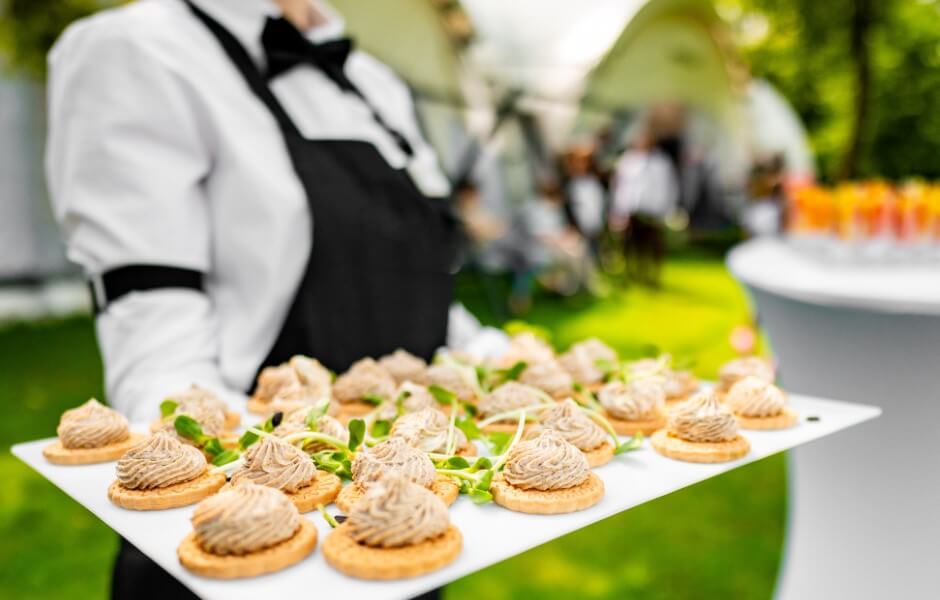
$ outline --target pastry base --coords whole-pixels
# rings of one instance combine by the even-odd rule
[[[440,474],[437,479],[431,485],[430,490],[444,502],[446,506],[450,506],[457,498],[459,494],[459,486],[450,479]],[[364,492],[359,485],[354,482],[344,487],[339,493],[335,500],[335,504],[344,514],[348,514],[353,506],[362,498]]]
[[[504,423],[500,422],[492,423],[480,429],[481,432],[486,433],[504,433],[515,434],[518,427],[518,421],[511,423]],[[536,423],[527,423],[523,428],[523,439],[526,439],[532,427]]]
[[[240,426],[241,422],[241,417],[240,413],[231,411],[225,411],[224,429],[231,431],[235,431]]]
[[[603,416],[609,421],[613,428],[619,435],[628,436],[632,436],[637,433],[641,433],[645,435],[650,435],[654,432],[666,426],[666,416],[664,415],[651,419],[632,421],[625,420],[614,417],[605,410]]]
[[[356,402],[344,403],[334,402],[337,407],[337,411],[335,418],[346,426],[351,419],[364,417],[377,407],[373,404],[365,402]]]
[[[690,398],[692,394],[688,394],[686,395],[679,396],[668,398],[666,400],[666,406],[667,412],[684,402]]]
[[[513,511],[534,514],[558,514],[575,512],[586,509],[600,501],[604,494],[604,485],[601,479],[591,472],[588,479],[579,485],[572,488],[546,491],[540,490],[526,490],[517,488],[506,482],[501,473],[494,478],[490,490],[495,503]]]
[[[320,505],[326,505],[334,501],[342,487],[342,479],[335,474],[322,471],[318,471],[316,476],[311,484],[292,493],[282,492],[295,506],[299,512],[304,513],[313,511]],[[220,490],[220,492],[231,488],[231,483],[226,483]]]
[[[248,399],[246,408],[248,412],[254,414],[262,416],[267,416],[270,410],[271,402],[264,402],[253,396]]]
[[[217,492],[227,482],[224,472],[209,467],[206,472],[195,479],[166,487],[150,490],[134,490],[126,488],[118,481],[113,482],[108,489],[108,498],[117,506],[132,510],[161,510],[191,505]]]
[[[180,563],[188,570],[198,575],[220,579],[229,579],[251,577],[279,571],[300,561],[309,555],[315,548],[317,541],[317,527],[306,518],[302,518],[300,526],[292,537],[273,546],[243,555],[218,555],[208,552],[201,547],[192,532],[187,535],[177,549],[177,553]]]
[[[323,544],[323,555],[327,563],[346,575],[362,579],[377,580],[390,580],[410,578],[434,571],[454,561],[460,552],[462,545],[462,534],[453,524],[441,535],[414,545],[394,548],[371,547],[355,542],[348,532],[348,524],[344,523],[330,533]]]
[[[45,447],[42,452],[44,457],[51,463],[61,465],[83,465],[114,461],[118,459],[133,446],[147,438],[147,435],[131,432],[129,437],[125,440],[96,448],[87,448],[73,449],[65,448],[58,440]]]
[[[658,452],[664,456],[682,461],[700,463],[713,463],[726,462],[738,459],[746,455],[750,449],[750,442],[742,436],[730,441],[722,442],[692,442],[679,438],[667,430],[663,429],[654,433],[650,439],[652,447]]]
[[[586,458],[590,467],[598,467],[608,463],[614,458],[614,445],[609,441],[605,441],[601,446],[589,451],[582,451]]]
[[[235,431],[240,425],[241,421],[241,417],[240,413],[230,411],[226,411],[223,426],[224,430],[224,434],[235,435],[230,432]],[[163,428],[164,422],[162,418],[159,418],[152,422],[149,428],[150,432],[154,433]]]
[[[784,407],[783,411],[778,415],[771,417],[747,417],[736,414],[735,416],[738,422],[740,428],[751,430],[771,430],[786,429],[792,427],[798,422],[799,416],[797,412],[789,407]]]
[[[456,453],[458,456],[469,457],[474,457],[478,455],[478,450],[475,444],[470,441],[467,445],[459,449]]]

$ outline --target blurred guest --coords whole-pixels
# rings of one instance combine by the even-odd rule
[[[532,285],[536,280],[549,290],[564,295],[572,295],[587,281],[589,270],[586,261],[588,252],[587,245],[578,231],[569,221],[565,213],[561,189],[557,182],[549,181],[539,185],[538,193],[523,209],[522,219],[529,241],[527,248],[528,270],[516,279],[510,304],[515,313],[525,312],[531,302]]]
[[[593,147],[586,145],[572,147],[563,157],[562,166],[565,181],[564,190],[573,223],[587,242],[596,261],[599,254],[599,239],[604,227],[604,217],[606,201],[606,192],[593,163]]]
[[[784,160],[782,155],[777,154],[767,158],[760,158],[756,160],[752,170],[749,185],[749,201],[742,211],[740,218],[742,228],[751,236],[762,236],[773,235],[781,231],[785,216],[786,204],[783,187]]]
[[[680,188],[678,175],[669,156],[655,145],[655,139],[650,129],[643,129],[618,162],[612,181],[610,220],[610,229],[623,234],[624,252],[628,275],[640,282],[654,287],[659,285],[660,268],[665,252],[665,221],[678,207]]]

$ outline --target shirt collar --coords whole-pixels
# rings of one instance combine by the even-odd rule
[[[226,28],[244,47],[257,64],[264,65],[264,51],[260,41],[267,17],[276,18],[283,16],[280,7],[272,0],[189,0],[194,4]],[[331,6],[323,0],[309,0],[326,19],[326,22],[305,32],[306,37],[313,42],[319,43],[342,37],[345,33],[345,23],[343,17]]]

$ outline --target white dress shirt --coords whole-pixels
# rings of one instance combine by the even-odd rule
[[[616,217],[627,217],[633,214],[638,214],[663,220],[678,208],[680,185],[677,173],[666,154],[656,148],[648,150],[628,150],[618,161],[614,176],[610,212]]]
[[[65,31],[49,55],[49,135],[46,166],[54,209],[68,247],[68,255],[92,277],[123,264],[153,264],[189,268],[206,273],[205,292],[177,289],[132,292],[113,303],[96,320],[110,402],[133,419],[151,419],[161,398],[196,382],[232,399],[240,398],[275,340],[304,271],[312,241],[311,214],[274,117],[251,91],[216,39],[181,0],[144,0],[78,21]],[[415,151],[410,159],[374,119],[361,99],[343,92],[315,67],[296,67],[272,81],[272,90],[306,138],[370,141],[393,168],[405,168],[422,191],[431,196],[447,195],[450,186],[439,167],[435,153],[421,136],[409,90],[388,68],[364,52],[353,51],[346,64],[346,74],[372,102],[387,123],[405,136]],[[267,17],[281,14],[271,0],[193,0],[199,7],[230,31],[262,67],[263,53],[260,38]],[[328,21],[307,34],[315,42],[342,35],[343,22],[329,7],[316,4]],[[457,308],[451,312],[466,344],[469,313]]]

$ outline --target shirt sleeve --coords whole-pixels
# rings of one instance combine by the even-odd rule
[[[68,29],[49,56],[49,131],[46,166],[53,207],[71,258],[91,276],[126,264],[154,264],[181,267],[207,272],[211,270],[209,210],[201,183],[211,167],[210,146],[184,79],[162,60],[157,41],[140,39],[112,19],[93,17]],[[96,319],[97,333],[104,363],[109,402],[134,420],[153,418],[160,398],[196,382],[225,393],[218,367],[218,331],[210,299],[199,291],[167,290],[130,293],[114,302]]]

